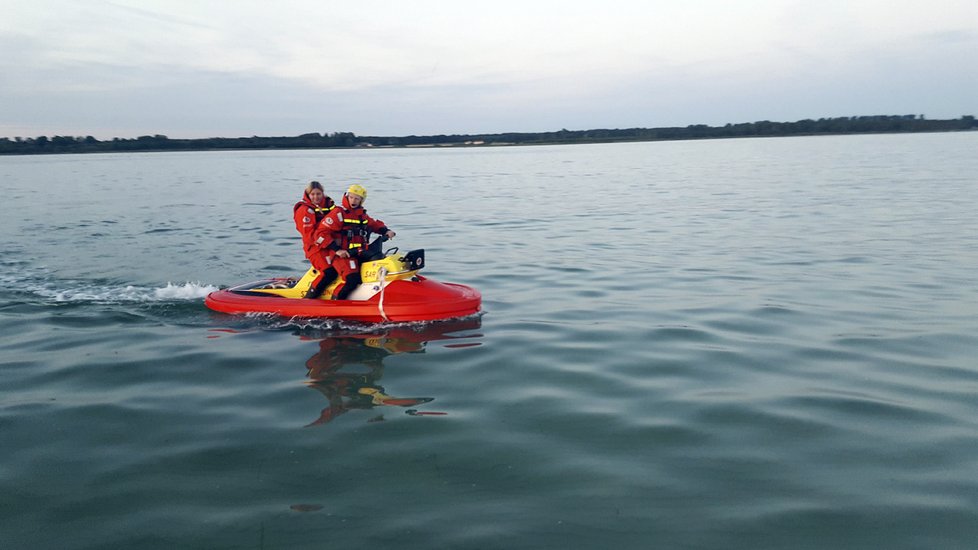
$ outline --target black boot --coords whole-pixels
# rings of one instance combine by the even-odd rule
[[[335,299],[341,300],[346,299],[355,288],[360,285],[361,281],[360,273],[355,273],[347,276],[345,283],[335,296]]]
[[[337,273],[334,268],[331,267],[324,271],[319,279],[319,282],[314,284],[307,292],[304,298],[309,299],[317,299],[329,285],[335,280]]]

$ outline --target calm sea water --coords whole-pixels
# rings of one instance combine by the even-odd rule
[[[483,149],[299,151],[0,157],[0,377],[0,548],[975,548],[978,526],[978,133],[794,138]],[[429,277],[476,286],[484,295],[484,316],[445,323],[367,327],[336,322],[226,316],[206,311],[202,297],[214,287],[305,270],[290,210],[309,179],[322,180],[334,198],[352,181],[368,186],[367,208],[399,233],[392,246],[426,249]]]

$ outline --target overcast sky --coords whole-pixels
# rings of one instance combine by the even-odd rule
[[[0,0],[0,136],[92,135],[100,139],[156,134],[174,137],[294,136],[302,133],[348,131],[364,136],[674,126],[882,114],[925,114],[929,119],[978,115],[978,6],[976,0],[519,0],[270,1],[266,0]]]

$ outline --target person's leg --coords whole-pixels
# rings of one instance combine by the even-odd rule
[[[310,299],[315,299],[319,298],[325,289],[334,281],[337,276],[337,272],[334,268],[330,267],[322,272],[321,270],[318,277],[313,282],[310,288],[306,293],[305,298]]]
[[[337,258],[334,267],[345,282],[334,290],[333,299],[346,299],[349,295],[361,282],[359,262],[355,258],[343,259]]]
[[[347,276],[344,285],[339,290],[336,295],[336,299],[341,300],[346,299],[352,291],[361,284],[361,275],[358,271]]]
[[[309,289],[304,297],[310,299],[317,299],[328,286],[337,277],[337,271],[332,267],[331,262],[332,258],[321,251],[312,254],[309,258],[310,262],[317,271],[319,271],[319,275],[314,279]]]

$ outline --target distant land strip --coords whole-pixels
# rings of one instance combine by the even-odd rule
[[[921,115],[874,115],[800,120],[795,122],[779,122],[763,121],[720,126],[694,125],[683,127],[571,130],[534,133],[465,134],[391,137],[359,136],[349,132],[309,133],[293,137],[262,137],[174,139],[159,135],[99,140],[91,136],[42,136],[34,138],[0,138],[0,154],[13,155],[118,152],[279,149],[434,147],[464,147],[628,142],[761,137],[965,131],[978,129],[978,123],[973,115],[965,115],[958,119],[930,120]]]

